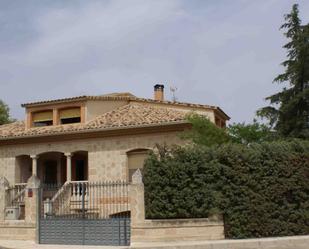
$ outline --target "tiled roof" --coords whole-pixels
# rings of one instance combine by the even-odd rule
[[[120,128],[139,127],[153,125],[160,125],[181,122],[181,123],[185,122],[186,112],[176,110],[168,108],[151,106],[135,103],[126,105],[114,110],[101,115],[85,124],[67,124],[63,125],[39,127],[32,128],[25,130],[25,121],[20,121],[5,125],[0,126],[0,140],[21,137],[28,137],[50,135],[54,135],[70,133],[77,133],[85,131],[94,131],[107,129]]]
[[[142,125],[154,124],[167,123],[179,121],[184,121],[186,113],[182,111],[177,111],[167,108],[147,106],[140,104],[130,104],[104,114],[100,116],[89,122],[87,126],[90,128],[107,127],[139,126]]]

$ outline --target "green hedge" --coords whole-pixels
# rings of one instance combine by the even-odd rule
[[[144,177],[145,189],[146,217],[154,219],[165,218],[192,218],[207,217],[218,212],[223,213],[226,237],[231,238],[244,238],[309,234],[309,141],[292,141],[288,142],[277,142],[247,145],[227,144],[216,148],[176,147],[169,150],[161,147],[159,155],[151,154],[145,163]]]

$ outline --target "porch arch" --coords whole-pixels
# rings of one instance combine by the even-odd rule
[[[57,151],[50,151],[46,152],[43,152],[39,154],[37,154],[37,175],[43,184],[52,184],[63,185],[66,180],[66,158],[63,152]]]

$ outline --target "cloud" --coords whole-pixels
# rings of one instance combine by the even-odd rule
[[[283,20],[282,15],[290,10],[291,1],[245,1],[247,0],[213,2],[209,1],[161,0],[65,1],[54,0],[38,6],[37,1],[30,1],[23,5],[0,6],[0,25],[4,27],[5,39],[0,40],[0,98],[4,99],[11,107],[13,116],[23,119],[23,110],[18,106],[22,102],[87,94],[100,94],[118,91],[129,91],[141,97],[151,97],[154,83],[164,83],[178,87],[177,95],[179,100],[221,106],[235,121],[252,120],[256,109],[265,104],[262,99],[279,88],[271,84],[272,79],[283,69],[278,66],[284,57],[284,50],[280,48],[285,41],[278,29]],[[303,1],[300,5],[301,14],[309,10],[309,2]]]

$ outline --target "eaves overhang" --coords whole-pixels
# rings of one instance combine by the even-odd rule
[[[119,136],[140,134],[162,132],[181,131],[191,127],[191,124],[186,121],[176,121],[172,122],[157,124],[151,124],[135,126],[136,125],[121,127],[117,127],[101,128],[84,130],[76,131],[70,131],[54,133],[33,135],[15,136],[0,138],[0,146],[9,145],[22,144],[41,143],[57,141],[66,141],[71,140],[97,138],[113,136]]]

